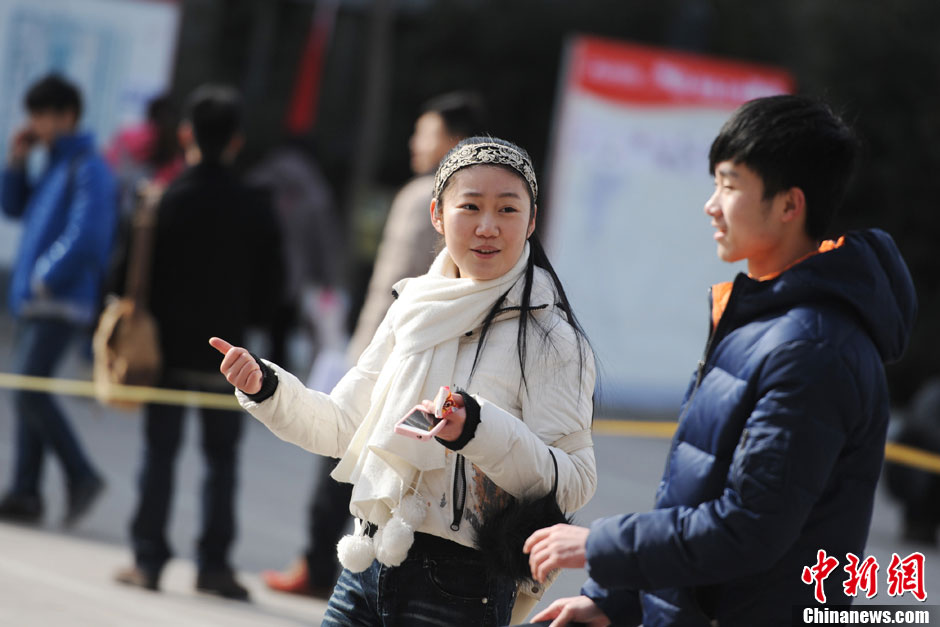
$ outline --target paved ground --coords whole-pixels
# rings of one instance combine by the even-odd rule
[[[251,589],[255,602],[243,603],[226,601],[192,592],[192,583],[195,575],[192,563],[187,560],[173,560],[164,574],[161,593],[156,593],[119,586],[110,582],[111,573],[128,561],[127,553],[121,545],[93,540],[78,535],[65,535],[46,529],[36,530],[0,524],[0,544],[3,548],[3,557],[0,561],[0,625],[42,626],[65,625],[77,627],[187,625],[218,626],[240,626],[259,625],[283,627],[318,624],[325,604],[268,592],[256,577],[247,574],[242,577]]]
[[[192,561],[202,469],[195,422],[191,420],[177,475],[177,490],[170,536],[178,557],[168,565],[161,594],[124,588],[111,582],[112,572],[131,561],[126,545],[128,520],[135,501],[135,481],[141,444],[137,414],[108,411],[88,400],[71,398],[63,401],[90,452],[106,475],[109,488],[90,515],[71,531],[64,532],[57,526],[63,511],[62,479],[56,464],[48,464],[44,483],[47,512],[45,523],[36,529],[0,523],[0,625],[32,626],[221,625],[283,626],[320,624],[324,603],[268,592],[256,576],[262,569],[286,566],[304,545],[304,516],[312,482],[314,457],[275,438],[263,426],[249,419],[243,443],[239,507],[239,538],[232,559],[252,593],[253,603],[227,602],[193,592],[194,571]],[[585,524],[596,517],[649,508],[662,469],[667,441],[601,436],[596,438],[600,492],[577,519]],[[884,573],[892,551],[904,556],[921,549],[927,557],[927,586],[931,600],[940,599],[940,577],[932,566],[940,563],[940,552],[897,541],[897,510],[879,494],[868,551],[877,557]],[[9,392],[0,389],[0,490],[8,484],[12,451],[12,421]],[[584,572],[566,572],[548,593],[542,605],[552,599],[577,593]],[[0,317],[0,371],[7,371],[12,330],[8,321]],[[73,354],[62,374],[74,378],[88,377],[87,365]],[[897,602],[882,593],[872,601],[883,603]]]

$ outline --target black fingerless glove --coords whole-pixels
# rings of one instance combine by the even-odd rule
[[[255,403],[260,403],[273,396],[278,386],[279,380],[277,375],[274,370],[253,353],[249,353],[260,367],[262,372],[263,377],[261,389],[255,394],[244,394],[248,399]]]
[[[455,441],[446,441],[436,436],[435,439],[447,448],[456,451],[460,450],[472,440],[480,423],[480,405],[469,393],[457,387],[456,393],[460,394],[464,401],[464,406],[466,417],[461,435]]]

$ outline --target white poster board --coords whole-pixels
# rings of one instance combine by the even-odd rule
[[[752,98],[791,91],[793,83],[787,73],[774,69],[637,45],[585,37],[573,40],[567,49],[549,168],[546,249],[596,350],[601,380],[600,403],[608,409],[671,412],[678,407],[692,372],[704,348],[709,325],[708,290],[712,284],[732,278],[742,267],[719,262],[704,204],[712,191],[712,178],[708,172],[708,149],[724,121],[737,106]]]
[[[0,144],[5,153],[11,133],[27,119],[22,105],[25,92],[34,81],[52,71],[61,73],[80,87],[85,103],[80,127],[94,132],[99,146],[107,142],[119,127],[143,118],[147,101],[169,87],[176,44],[180,9],[176,3],[151,0],[0,0],[0,106]],[[7,220],[0,219],[0,267],[10,267],[15,253],[19,229]]]

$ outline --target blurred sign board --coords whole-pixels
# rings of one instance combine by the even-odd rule
[[[600,402],[609,410],[676,411],[705,342],[709,323],[707,296],[709,285],[732,278],[743,267],[718,261],[709,220],[702,208],[712,189],[712,178],[708,172],[708,149],[724,121],[737,106],[753,98],[793,91],[792,77],[778,69],[682,52],[580,36],[569,42],[560,85],[549,167],[546,249],[597,352],[601,387]]]
[[[94,132],[99,144],[107,141],[118,127],[143,118],[146,102],[169,86],[176,44],[180,7],[175,3],[144,0],[0,0],[0,83],[4,87],[0,99],[0,141],[5,149],[13,130],[24,122],[23,98],[28,86],[38,78],[52,71],[60,72],[81,87],[84,100],[83,127]],[[0,266],[9,266],[14,253],[17,229],[0,219]]]

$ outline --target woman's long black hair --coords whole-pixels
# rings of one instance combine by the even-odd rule
[[[534,281],[534,272],[536,267],[544,269],[551,277],[557,301],[553,304],[564,313],[567,321],[575,331],[579,356],[579,381],[583,373],[584,347],[591,347],[586,334],[574,313],[563,287],[536,234],[534,234],[529,238],[530,254],[525,268],[523,290],[519,310],[519,321],[517,333],[517,351],[523,386],[527,388],[525,369],[527,349],[528,325],[533,322],[550,342],[550,329],[544,327],[534,314],[541,306],[533,308],[531,304],[531,294]],[[496,316],[506,309],[503,305],[508,294],[508,289],[497,300],[484,319],[470,375],[471,380],[486,340],[487,333]]]
[[[579,382],[583,374],[585,348],[591,350],[590,343],[584,330],[574,313],[563,286],[558,276],[546,254],[537,234],[533,233],[528,239],[530,252],[525,268],[523,288],[519,310],[519,321],[517,333],[517,351],[523,387],[527,388],[525,369],[527,349],[528,328],[530,323],[535,324],[550,342],[550,329],[543,326],[533,313],[544,307],[541,305],[533,308],[530,304],[536,266],[548,272],[553,284],[556,301],[554,305],[564,313],[567,321],[575,332],[579,357]],[[496,301],[484,319],[468,382],[472,379],[485,343],[488,332],[495,318],[502,312],[508,309],[504,304],[510,290],[506,290]],[[531,164],[531,159],[524,149],[508,141],[491,137],[472,137],[459,142],[441,162],[446,162],[451,153],[458,150],[466,144],[491,143],[507,146],[521,153]],[[535,210],[535,200],[532,190],[524,178],[514,168],[503,165],[486,163],[481,165],[489,165],[503,168],[522,179],[528,192],[530,200],[530,212]],[[444,183],[437,197],[438,206],[443,209],[442,198],[452,178]]]

